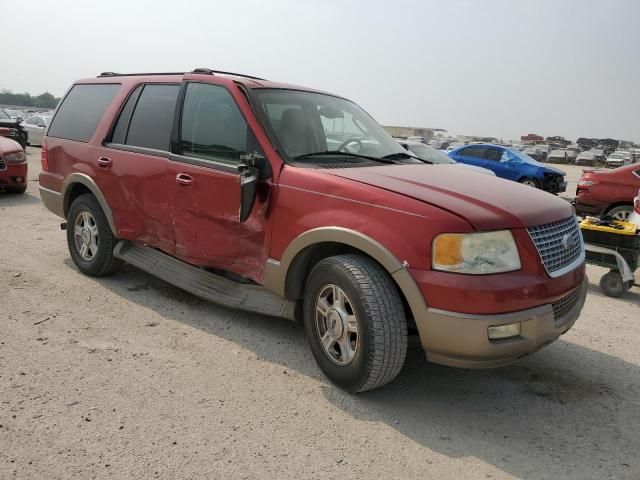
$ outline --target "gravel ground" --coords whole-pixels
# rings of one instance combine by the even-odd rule
[[[548,348],[510,367],[485,371],[458,370],[427,364],[415,340],[400,378],[383,389],[355,396],[339,391],[322,376],[306,346],[302,328],[287,321],[233,311],[203,301],[129,267],[112,277],[97,280],[80,275],[70,261],[59,219],[44,209],[38,197],[39,150],[30,149],[30,183],[27,195],[0,195],[0,285],[3,293],[0,320],[0,478],[66,479],[111,478],[417,478],[640,479],[640,290],[636,288],[619,301],[602,296],[597,285],[602,270],[589,266],[591,285],[584,313],[570,332]]]

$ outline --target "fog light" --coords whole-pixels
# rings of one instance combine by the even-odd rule
[[[16,180],[15,178],[16,183],[23,183],[23,178],[21,177],[16,177]]]
[[[504,339],[514,337],[520,335],[521,329],[520,323],[513,323],[504,325],[488,327],[488,339],[493,340]]]

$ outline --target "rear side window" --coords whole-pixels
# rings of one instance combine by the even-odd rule
[[[176,85],[146,84],[143,89],[138,99],[130,121],[124,144],[134,146],[167,151],[169,150],[171,132],[176,102],[180,86]]]
[[[72,88],[58,109],[47,134],[48,136],[84,142],[88,142],[94,133],[107,108],[120,88],[121,84],[76,84]]]
[[[482,147],[467,147],[460,152],[461,155],[470,157],[479,158],[481,159],[484,158],[484,148]]]
[[[501,150],[493,148],[489,148],[487,149],[486,150],[486,159],[496,161],[500,161],[502,157],[503,152]]]
[[[183,155],[234,164],[239,163],[241,154],[258,150],[257,142],[230,93],[223,87],[211,84],[189,83],[187,87],[184,100],[180,136],[180,144]]]

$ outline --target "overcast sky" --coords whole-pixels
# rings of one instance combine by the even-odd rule
[[[103,71],[180,71],[200,66],[246,73],[333,92],[352,98],[383,124],[446,128],[450,133],[515,138],[530,132],[546,135],[561,135],[575,140],[579,136],[640,140],[640,0],[442,0],[438,1],[320,0],[184,0],[180,1],[102,0],[0,0],[0,29],[4,43],[0,87],[36,95],[48,90],[59,97],[75,79],[94,76]]]

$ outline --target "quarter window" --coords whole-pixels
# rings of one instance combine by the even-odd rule
[[[179,85],[153,84],[147,84],[142,91],[136,105],[131,119],[126,137],[125,144],[128,145],[167,151],[169,150],[171,132],[176,102],[179,90]]]
[[[47,135],[51,137],[55,137],[83,142],[88,142],[94,134],[96,129],[106,110],[120,87],[120,84],[76,84],[71,89],[58,109]]]
[[[184,101],[180,134],[180,143],[182,155],[234,164],[240,163],[240,155],[258,150],[257,142],[235,102],[226,88],[217,85],[196,83],[189,83],[186,89]]]

